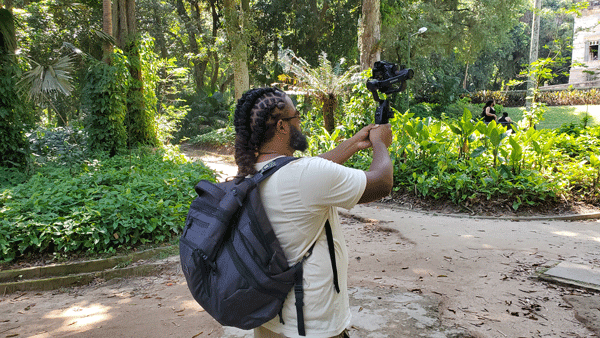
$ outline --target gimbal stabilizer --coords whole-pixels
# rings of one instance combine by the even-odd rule
[[[378,102],[379,104],[375,114],[375,124],[387,124],[390,118],[393,118],[393,113],[390,113],[389,104],[389,97],[384,100],[380,98],[378,92],[383,93],[387,95],[400,92],[406,89],[406,80],[412,79],[414,75],[414,71],[411,69],[403,69],[399,70],[396,64],[384,61],[378,61],[374,64],[372,77],[368,80],[366,85],[368,90],[373,94],[374,100]]]

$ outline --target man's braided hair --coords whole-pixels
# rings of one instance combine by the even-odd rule
[[[238,166],[238,176],[252,175],[256,173],[255,164],[257,160],[259,148],[273,137],[275,132],[274,127],[278,121],[281,114],[276,109],[280,110],[285,108],[285,93],[279,89],[270,87],[260,88],[252,89],[244,93],[238,101],[235,109],[234,124],[236,133],[235,148],[235,159]]]

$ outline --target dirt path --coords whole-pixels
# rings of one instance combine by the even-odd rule
[[[536,270],[564,261],[600,266],[600,221],[559,222],[555,221],[520,222],[439,216],[410,211],[386,209],[373,204],[358,206],[343,215],[343,225],[350,256],[349,281],[353,314],[352,338],[406,337],[598,337],[600,333],[600,294],[551,284],[533,278]],[[97,282],[90,286],[52,292],[32,292],[0,296],[0,337],[251,337],[250,333],[237,330],[223,329],[192,300],[175,256],[170,268],[156,276]],[[213,155],[214,159],[205,158],[208,165],[212,162],[228,175],[235,175],[235,168],[224,164],[221,155]]]
[[[398,232],[388,238],[401,237],[413,242],[413,246],[394,248],[390,240],[354,244],[351,248],[355,257],[350,263],[352,283],[374,282],[427,294],[438,295],[442,302],[439,311],[443,323],[468,329],[471,334],[480,337],[577,337],[600,336],[600,294],[551,284],[535,279],[535,272],[563,261],[600,267],[600,221],[574,222],[547,221],[519,222],[436,216],[399,210],[379,209],[372,206],[357,206],[350,212],[356,216],[380,220],[378,225]],[[587,322],[594,332],[585,327],[577,318]],[[591,317],[585,318],[586,309],[593,309]]]

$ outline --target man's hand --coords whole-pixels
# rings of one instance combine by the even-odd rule
[[[384,125],[374,125],[369,131],[369,139],[372,145],[376,142],[383,142],[388,149],[391,144],[393,138],[390,124],[386,124]]]
[[[372,124],[369,125],[363,128],[351,138],[352,140],[355,144],[358,149],[356,150],[360,150],[367,149],[373,146],[370,140],[370,130],[377,127],[376,125]]]
[[[318,156],[327,159],[339,164],[344,164],[355,152],[373,147],[373,142],[378,142],[378,144],[383,142],[386,148],[390,146],[392,139],[391,127],[389,124],[383,125],[376,125],[372,124],[363,128],[353,136],[343,142],[334,149]],[[373,136],[373,132],[375,132],[375,136]]]

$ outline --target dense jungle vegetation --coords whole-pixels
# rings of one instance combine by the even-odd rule
[[[276,85],[288,91],[301,111],[303,130],[311,139],[305,157],[327,151],[372,121],[376,105],[365,84],[372,71],[363,61],[378,57],[416,70],[407,90],[390,98],[396,115],[391,121],[395,136],[390,151],[394,161],[395,194],[407,194],[427,201],[448,200],[467,211],[482,205],[516,213],[528,206],[578,202],[600,206],[600,118],[591,113],[557,128],[538,128],[545,118],[552,119],[552,105],[600,105],[597,89],[540,92],[539,85],[567,83],[573,37],[573,19],[588,3],[565,0],[543,0],[541,16],[539,61],[529,62],[532,16],[531,2],[524,0],[406,0],[251,1],[191,0],[0,0],[0,262],[13,262],[45,253],[58,260],[65,255],[110,253],[176,241],[194,193],[193,186],[200,179],[214,179],[214,174],[201,163],[190,162],[179,152],[178,144],[230,145],[234,138],[231,119],[236,97],[251,87]],[[524,103],[509,90],[524,89],[527,77],[536,82],[532,107],[519,112],[519,120],[511,127],[478,121],[484,100],[495,98],[499,112]],[[368,150],[351,157],[347,165],[367,170],[371,162]],[[368,16],[365,8],[379,8],[378,20]],[[369,41],[373,26],[379,27],[380,37]]]

